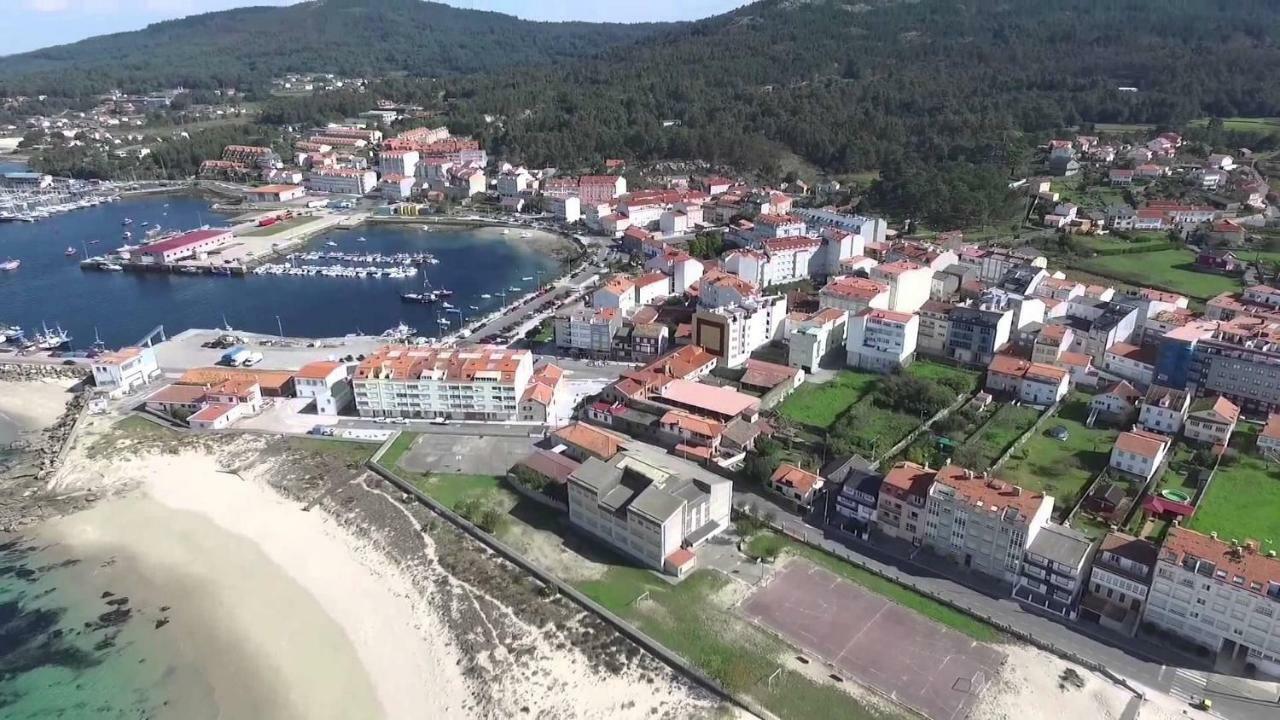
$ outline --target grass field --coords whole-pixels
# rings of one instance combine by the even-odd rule
[[[1085,487],[1088,483],[1107,463],[1117,431],[1100,427],[1088,428],[1083,425],[1089,413],[1087,396],[1078,395],[1071,398],[1062,406],[1056,416],[1048,419],[1042,426],[1043,431],[1032,436],[997,473],[1001,478],[1027,489],[1053,495],[1057,505],[1066,506],[1069,499]],[[1060,425],[1067,429],[1069,436],[1065,442],[1055,440],[1044,433]]]
[[[1140,248],[1155,250],[1167,248],[1169,243],[1167,237],[1142,238],[1131,240],[1108,236],[1085,236],[1077,239],[1080,243],[1095,251],[1118,250],[1124,249],[1129,250]]]
[[[1101,209],[1113,205],[1124,204],[1126,200],[1122,190],[1105,185],[1095,185],[1081,189],[1079,180],[1073,179],[1068,181],[1051,183],[1051,191],[1059,193],[1060,202],[1071,202],[1087,209]]]
[[[481,475],[447,474],[415,475],[401,471],[400,474],[408,479],[421,491],[451,509],[455,509],[462,501],[478,495],[491,494],[501,489],[501,479],[495,476]]]
[[[345,459],[348,464],[363,465],[377,449],[377,444],[352,441],[303,437],[291,437],[287,439],[289,445],[299,449],[324,453]]]
[[[822,430],[830,428],[841,415],[864,396],[881,377],[875,374],[843,369],[832,381],[823,384],[806,383],[792,393],[779,407],[779,413],[799,424]]]
[[[1101,256],[1078,261],[1075,266],[1087,272],[1140,285],[1154,285],[1203,300],[1210,298],[1222,292],[1240,289],[1240,282],[1235,278],[1193,271],[1194,257],[1188,250],[1167,250],[1155,252],[1125,255]]]
[[[401,472],[398,467],[400,460],[403,456],[412,446],[419,436],[417,433],[405,432],[401,432],[387,449],[379,460],[380,464],[389,469],[399,472]]]
[[[1188,526],[1195,531],[1203,533],[1217,532],[1222,540],[1258,539],[1263,550],[1280,550],[1280,467],[1258,455],[1253,447],[1257,428],[1242,423],[1233,436],[1231,444],[1237,453],[1235,462],[1225,462],[1220,465]]]
[[[1280,118],[1267,118],[1232,117],[1223,119],[1223,130],[1255,134],[1259,136],[1280,133]],[[1189,123],[1194,126],[1205,128],[1208,124],[1209,118],[1202,118]]]
[[[837,424],[832,433],[841,447],[840,452],[853,451],[877,456],[886,452],[923,422],[921,418],[876,406],[871,397],[865,397],[849,409],[846,417]]]
[[[970,388],[976,387],[979,373],[969,369],[947,365],[927,360],[918,360],[907,367],[905,371],[907,375],[936,382],[950,378],[958,378],[969,384]]]
[[[974,436],[966,440],[962,448],[966,455],[965,464],[975,471],[987,471],[1012,443],[1035,423],[1041,413],[1039,409],[1027,406],[1002,405]]]

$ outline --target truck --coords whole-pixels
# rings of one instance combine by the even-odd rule
[[[242,346],[236,346],[226,351],[222,356],[220,362],[225,365],[234,367],[242,364],[251,354],[249,350]]]
[[[248,356],[242,359],[241,364],[245,367],[250,367],[256,365],[264,359],[262,353],[254,351],[248,354]]]
[[[322,199],[317,199],[311,200],[306,203],[306,207],[315,209],[322,208],[326,207],[329,202],[327,199],[320,198]]]
[[[280,219],[277,217],[268,217],[262,219],[257,222],[257,227],[268,227],[277,223]]]

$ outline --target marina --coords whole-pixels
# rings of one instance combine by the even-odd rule
[[[109,256],[97,248],[120,247],[120,231],[130,226],[135,234],[159,224],[174,230],[233,224],[235,216],[214,211],[207,200],[183,195],[128,197],[37,223],[0,223],[0,259],[20,262],[19,270],[0,273],[0,322],[39,329],[42,322],[63,328],[73,339],[72,348],[83,351],[95,337],[95,327],[104,341],[113,347],[133,343],[160,323],[172,334],[193,327],[221,327],[225,322],[248,331],[311,337],[340,337],[357,332],[365,334],[405,322],[427,338],[445,335],[464,323],[495,312],[517,298],[534,292],[539,284],[523,278],[551,279],[564,271],[554,252],[568,242],[545,232],[524,240],[495,228],[435,227],[429,234],[409,223],[377,223],[345,228],[333,217],[325,229],[301,241],[301,245],[255,267],[335,267],[333,273],[252,273],[239,263],[223,265],[218,255],[192,271],[124,272],[142,268]],[[436,290],[447,288],[452,309],[405,301],[401,294],[420,292],[426,280]],[[260,251],[269,256],[272,235],[235,239],[231,254]],[[93,272],[81,271],[82,261],[94,260]]]

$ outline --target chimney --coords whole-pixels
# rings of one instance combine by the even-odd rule
[[[1020,486],[1012,485],[1011,490],[1014,497],[1020,497],[1022,493],[1022,489]]]

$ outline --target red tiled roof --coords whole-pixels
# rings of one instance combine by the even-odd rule
[[[796,489],[801,495],[807,495],[822,481],[821,477],[789,463],[782,463],[771,476],[772,483]]]
[[[191,385],[180,385],[174,384],[160,389],[146,398],[145,402],[150,403],[181,404],[197,404],[204,398],[206,391],[203,386]]]
[[[1157,457],[1169,445],[1170,439],[1166,436],[1142,430],[1133,430],[1120,433],[1115,442],[1115,447],[1123,451],[1149,459]]]
[[[828,284],[821,289],[820,294],[867,301],[889,290],[888,286],[883,283],[867,278],[855,276],[851,276],[838,279]]]
[[[446,347],[414,347],[399,345],[388,345],[380,348],[358,364],[355,377],[359,379],[386,379],[401,380],[421,377],[425,373],[440,373],[445,379],[469,382],[480,376],[493,376],[498,383],[509,384],[515,382],[515,375],[528,351],[486,346],[456,348]]]
[[[988,365],[988,371],[1004,375],[1012,375],[1021,377],[1026,371],[1031,364],[1029,361],[1017,357],[1001,354],[997,354],[992,359]]]
[[[556,430],[550,435],[554,438],[574,446],[602,460],[608,460],[618,453],[627,438],[591,425],[579,422],[575,422]]]
[[[1010,483],[982,474],[974,473],[956,465],[948,465],[938,470],[934,481],[954,489],[957,495],[970,505],[981,503],[984,507],[993,508],[999,513],[1007,509],[1017,510],[1022,517],[1032,518],[1045,499],[1045,495],[1028,491]]]
[[[298,378],[321,380],[325,379],[335,370],[343,366],[343,363],[332,361],[318,361],[309,363],[298,370],[294,375]]]
[[[922,497],[926,495],[929,487],[933,480],[935,472],[915,463],[904,461],[896,463],[886,474],[883,481],[884,485],[894,488],[904,494],[914,495]]]
[[[1169,530],[1160,552],[1160,560],[1177,564],[1183,564],[1189,557],[1210,562],[1215,565],[1215,579],[1232,584],[1258,594],[1266,594],[1269,583],[1280,583],[1280,560],[1268,557],[1259,550],[1250,551],[1243,548],[1233,548],[1227,543],[1182,527],[1174,527]]]
[[[1280,441],[1280,413],[1271,413],[1264,427],[1259,435],[1273,440]]]

